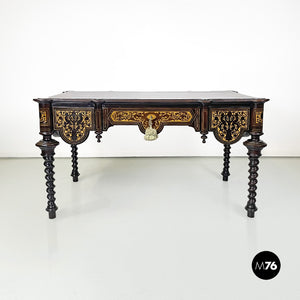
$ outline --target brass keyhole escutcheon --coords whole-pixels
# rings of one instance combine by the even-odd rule
[[[156,115],[154,114],[148,114],[147,117],[148,120],[152,119],[150,120],[152,120],[156,119]]]

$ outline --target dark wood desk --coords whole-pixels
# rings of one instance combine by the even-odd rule
[[[254,217],[256,209],[256,194],[259,158],[262,150],[267,144],[259,139],[263,132],[263,113],[264,103],[269,99],[251,97],[232,91],[190,92],[82,92],[68,91],[51,97],[34,99],[39,104],[40,126],[40,134],[44,137],[36,145],[41,149],[45,167],[48,204],[46,209],[50,219],[55,218],[57,207],[55,203],[54,178],[54,149],[60,143],[52,139],[52,135],[60,136],[65,142],[71,145],[72,159],[72,176],[75,183],[79,177],[77,157],[77,145],[82,143],[88,138],[90,131],[95,131],[98,143],[100,142],[103,131],[107,131],[109,127],[116,125],[137,125],[147,140],[154,140],[165,126],[173,125],[180,126],[184,125],[193,127],[195,131],[201,133],[202,142],[205,143],[209,131],[213,132],[216,139],[224,145],[224,163],[222,175],[224,181],[228,181],[230,151],[231,145],[237,142],[244,136],[251,136],[244,143],[248,150],[249,161],[249,193],[246,208],[248,217]]]

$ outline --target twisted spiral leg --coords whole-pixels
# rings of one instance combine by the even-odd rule
[[[73,178],[73,182],[77,182],[80,174],[78,171],[78,151],[77,153],[78,148],[77,145],[71,145],[72,161],[72,171],[71,175]]]
[[[46,185],[47,199],[48,199],[46,211],[48,211],[50,219],[54,219],[56,216],[56,211],[58,208],[55,203],[55,194],[54,187],[55,189],[54,180],[54,154],[55,154],[54,150],[55,148],[59,143],[51,138],[51,136],[44,136],[44,139],[40,141],[36,144],[42,151],[42,153],[41,154],[44,160]]]
[[[229,171],[230,155],[230,150],[231,146],[229,144],[225,144],[224,147],[224,157],[223,170],[221,174],[223,177],[223,181],[228,181],[228,176],[230,175]]]
[[[49,214],[49,218],[52,219],[56,217],[56,211],[58,208],[55,203],[55,194],[54,187],[55,189],[54,180],[54,176],[55,172],[53,171],[54,167],[54,159],[53,155],[48,155],[48,154],[43,157],[44,158],[44,162],[46,177],[45,175],[47,190],[46,188],[48,203],[47,201],[47,206],[46,210]]]
[[[253,218],[255,214],[255,211],[257,211],[256,202],[256,197],[258,171],[259,158],[261,155],[261,151],[267,144],[260,140],[259,141],[259,136],[256,136],[252,135],[250,140],[245,141],[244,144],[248,149],[249,163],[249,179],[248,200],[247,204],[245,208],[247,211],[247,216],[251,218]]]
[[[248,193],[249,191],[248,198],[249,199],[245,208],[246,208],[248,217],[254,217],[254,214],[257,209],[256,204],[255,206],[256,198],[257,183],[258,171],[258,166],[259,162],[258,157],[250,156],[249,159],[250,159],[249,166],[249,181],[248,185],[249,185]]]

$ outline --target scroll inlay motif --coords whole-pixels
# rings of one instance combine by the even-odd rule
[[[45,110],[40,110],[40,123],[43,124],[47,124],[48,122],[47,111]]]
[[[262,124],[263,122],[263,114],[262,110],[255,112],[255,123],[258,124]]]

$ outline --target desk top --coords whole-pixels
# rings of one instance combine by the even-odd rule
[[[119,91],[121,92],[113,91],[68,91],[46,98],[33,99],[38,102],[49,101],[49,100],[61,102],[72,101],[98,101],[111,103],[122,102],[186,102],[190,103],[205,102],[238,102],[242,101],[249,102],[265,102],[269,100],[265,98],[258,98],[245,95],[234,91],[229,90],[227,91],[190,91],[168,92],[165,91],[161,92],[153,92]]]

